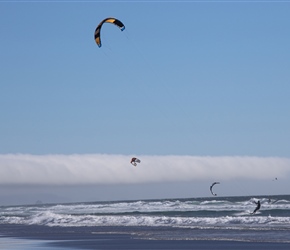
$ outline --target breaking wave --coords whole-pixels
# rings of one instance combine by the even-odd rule
[[[193,228],[253,228],[261,230],[266,230],[267,228],[290,229],[290,197],[287,196],[273,198],[263,197],[256,198],[242,197],[236,197],[208,199],[184,199],[133,201],[82,203],[60,204],[54,204],[23,206],[0,207],[0,224],[15,224],[38,225],[67,227],[76,226],[85,226],[89,227],[94,226],[141,226]],[[255,207],[254,201],[258,199],[261,201],[261,209],[254,215],[250,214]]]

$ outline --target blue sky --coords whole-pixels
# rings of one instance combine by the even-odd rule
[[[58,155],[85,154],[139,155],[161,155],[222,156],[290,157],[290,64],[289,1],[147,1],[53,1],[0,1],[0,70],[0,112],[1,116],[0,131],[0,154]],[[99,22],[109,16],[117,17],[125,24],[126,28],[122,33],[114,25],[106,24],[102,30],[102,49],[94,43],[94,31]]]

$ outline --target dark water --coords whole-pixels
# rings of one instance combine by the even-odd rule
[[[279,196],[247,197],[221,197],[190,199],[171,199],[128,201],[57,204],[32,205],[28,206],[6,206],[0,207],[0,235],[45,240],[65,240],[66,244],[72,241],[71,247],[77,245],[75,241],[76,237],[83,247],[87,244],[88,249],[95,249],[89,244],[97,239],[107,243],[103,246],[109,246],[107,237],[115,238],[119,235],[122,242],[132,241],[144,244],[149,241],[159,242],[170,241],[172,246],[181,240],[185,244],[197,244],[197,242],[231,242],[239,242],[259,244],[264,244],[262,249],[270,249],[271,243],[276,244],[273,249],[290,249],[290,195],[281,195]],[[250,213],[255,209],[257,200],[261,201],[261,209],[254,215]],[[282,248],[279,248],[278,244],[283,244]],[[180,247],[178,249],[191,249]]]

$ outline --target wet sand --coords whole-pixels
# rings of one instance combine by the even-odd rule
[[[93,250],[106,249],[110,250],[115,249],[142,249],[146,250],[163,249],[173,250],[194,249],[219,249],[252,250],[261,249],[286,250],[290,249],[290,243],[250,242],[215,240],[196,240],[148,239],[144,239],[144,234],[145,236],[147,231],[152,233],[159,228],[145,228],[142,232],[143,237],[140,237],[139,228],[132,228],[131,233],[124,233],[121,227],[52,227],[28,225],[0,225],[0,249],[20,249],[41,249],[48,250],[71,249],[89,249]],[[5,248],[1,248],[1,242],[4,244]],[[18,247],[22,245],[22,248]]]

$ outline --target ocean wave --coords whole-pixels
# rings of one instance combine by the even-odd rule
[[[59,226],[63,227],[72,226],[157,226],[180,227],[223,227],[221,228],[232,227],[249,228],[254,227],[261,228],[265,226],[272,228],[290,228],[290,196],[277,197],[270,198],[266,197],[253,198],[249,197],[208,198],[190,199],[178,199],[127,201],[103,202],[82,203],[60,204],[47,204],[24,206],[0,207],[0,223],[36,225]],[[261,202],[261,208],[255,215],[250,215],[256,206],[255,202],[258,198]]]
[[[48,211],[26,217],[14,216],[1,216],[0,219],[1,223],[15,224],[39,225],[69,227],[78,226],[154,226],[197,227],[213,226],[218,227],[227,227],[231,226],[240,227],[262,227],[266,225],[270,227],[281,226],[290,228],[290,217],[255,216],[232,216],[210,217],[184,217],[158,216],[136,215],[135,216],[129,215],[115,216],[117,215],[82,215],[58,214]]]

